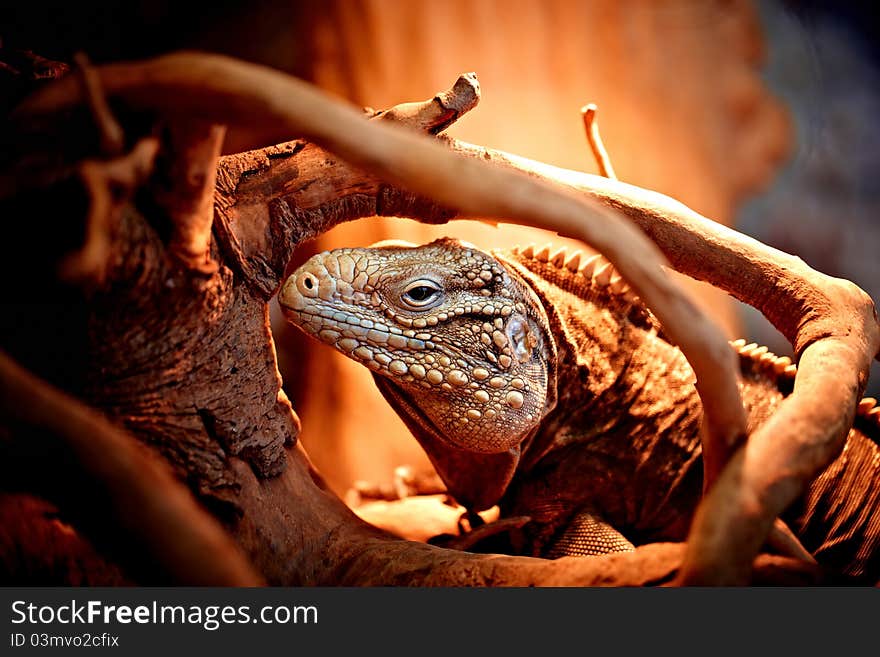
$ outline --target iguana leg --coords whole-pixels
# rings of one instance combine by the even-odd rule
[[[626,539],[623,535],[608,524],[589,512],[583,511],[575,516],[543,556],[547,558],[554,559],[566,556],[592,556],[601,555],[613,552],[628,552],[636,550],[634,545]]]
[[[427,541],[431,544],[457,550],[479,552],[498,552],[499,549],[496,538],[519,530],[532,519],[527,516],[516,516],[503,518],[490,522],[486,522],[476,513],[466,511],[459,520],[459,535],[444,534],[433,537]],[[468,530],[464,522],[465,518],[472,529]]]

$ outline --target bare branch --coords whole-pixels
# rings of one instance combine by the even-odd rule
[[[581,107],[581,113],[587,139],[590,147],[598,166],[600,175],[612,179],[618,179],[613,167],[611,161],[600,134],[597,117],[597,106],[591,103]]]
[[[41,454],[42,460],[17,459],[18,468],[26,468],[28,483],[55,492],[55,502],[72,516],[83,520],[89,535],[105,546],[109,546],[130,573],[147,577],[147,581],[197,585],[253,586],[261,584],[261,580],[217,522],[197,505],[190,493],[173,477],[162,461],[98,413],[33,376],[0,352],[0,409],[6,422],[14,424],[11,448],[26,435],[29,442],[17,446],[20,452]],[[47,481],[46,470],[62,478]],[[59,486],[66,480],[74,485]]]
[[[597,106],[591,103],[582,107],[581,112],[589,145],[598,165],[600,176],[617,180],[610,158],[602,140],[597,118]],[[781,554],[806,561],[810,563],[816,563],[814,558],[803,546],[800,541],[783,520],[776,518],[769,531],[767,543]],[[710,442],[703,445],[704,473],[703,490],[708,491],[715,482],[718,476],[730,459],[735,450],[741,446],[739,444],[719,445]]]
[[[522,170],[577,190],[626,214],[660,247],[676,270],[714,285],[760,310],[790,342],[800,356],[794,391],[771,418],[751,436],[744,449],[737,438],[721,444],[717,454],[731,453],[730,461],[719,458],[706,466],[723,474],[701,504],[689,540],[689,561],[682,580],[691,583],[740,583],[776,518],[805,488],[809,481],[833,460],[842,448],[867,380],[870,364],[880,345],[880,326],[872,299],[854,284],[814,271],[799,258],[786,254],[704,217],[676,201],[661,194],[602,177],[575,172],[458,142],[454,148],[470,155]]]
[[[718,225],[665,196],[605,178],[570,172],[465,144],[451,143],[453,150],[473,157],[459,158],[442,147],[392,125],[370,124],[355,110],[333,102],[305,84],[270,70],[214,56],[183,54],[139,64],[109,66],[99,69],[106,92],[143,107],[230,124],[228,148],[243,150],[281,141],[296,135],[307,137],[356,165],[471,216],[492,218],[543,227],[584,241],[603,252],[652,309],[693,365],[711,439],[719,454],[734,451],[745,434],[744,415],[736,386],[736,369],[731,350],[715,326],[662,272],[663,260],[656,247],[617,213],[622,211],[653,239],[676,269],[726,290],[762,311],[793,343],[801,360],[794,391],[771,420],[734,456],[701,506],[691,536],[683,582],[741,582],[775,518],[840,450],[867,377],[868,366],[880,348],[880,330],[871,298],[850,283],[818,274],[799,260]],[[19,107],[20,118],[78,103],[68,81],[60,80]],[[488,168],[482,159],[504,166]],[[341,212],[338,221],[355,217]]]
[[[214,212],[214,193],[217,175],[217,167],[225,131],[224,126],[198,121],[176,121],[168,127],[168,151],[162,161],[167,164],[162,170],[162,178],[155,193],[158,202],[167,212],[172,222],[173,230],[168,249],[170,254],[189,268],[210,274],[216,271],[217,265],[211,261],[209,251]]]
[[[122,129],[111,112],[101,86],[100,77],[95,70],[84,53],[78,53],[73,56],[76,64],[76,72],[81,82],[85,98],[96,124],[99,134],[102,154],[109,156],[116,156],[122,153],[124,145],[124,134]]]
[[[474,72],[461,75],[450,89],[439,93],[429,101],[400,104],[384,112],[378,112],[373,116],[408,126],[416,130],[430,134],[438,134],[447,128],[465,113],[476,107],[480,98],[480,87]]]
[[[153,138],[144,138],[137,143],[130,153],[108,160],[87,160],[78,165],[77,169],[89,199],[88,213],[85,219],[85,239],[82,247],[66,256],[59,264],[59,275],[62,279],[89,287],[103,282],[112,254],[111,244],[119,221],[123,206],[129,201],[136,188],[144,182],[151,172],[158,149],[158,141]]]

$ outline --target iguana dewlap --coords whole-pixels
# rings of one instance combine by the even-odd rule
[[[455,240],[442,239],[420,247],[400,244],[336,250],[315,255],[286,280],[278,297],[286,317],[299,328],[370,368],[382,393],[413,432],[455,498],[474,512],[499,503],[503,516],[531,516],[512,549],[538,557],[596,553],[653,541],[683,539],[702,490],[699,429],[701,408],[691,368],[679,350],[664,339],[661,326],[601,256],[528,249],[488,254]],[[786,519],[823,566],[873,582],[880,580],[880,410],[866,399],[841,456],[814,481],[806,495],[788,510]],[[789,361],[740,340],[732,345],[741,355],[743,397],[753,428],[767,418],[791,387],[795,368]]]

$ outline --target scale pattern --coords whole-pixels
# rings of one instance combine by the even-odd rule
[[[499,503],[503,517],[530,516],[515,542],[520,553],[548,557],[605,553],[652,541],[684,539],[702,487],[699,428],[702,413],[692,371],[680,351],[666,340],[661,325],[602,255],[533,246],[489,254],[455,240],[444,239],[419,247],[398,243],[326,252],[312,257],[284,283],[279,298],[286,317],[299,328],[373,370],[381,391],[423,446],[454,497],[474,512]],[[874,584],[880,577],[880,408],[873,399],[864,399],[843,453],[820,475],[784,518],[818,560],[833,570]],[[740,358],[743,397],[752,430],[762,424],[791,390],[797,365],[758,345],[740,340],[730,343]]]

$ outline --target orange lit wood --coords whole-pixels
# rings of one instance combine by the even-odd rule
[[[632,554],[589,560],[547,562],[440,552],[431,547],[395,541],[355,519],[339,500],[314,484],[314,477],[302,452],[288,449],[283,473],[260,479],[242,458],[255,459],[253,451],[227,460],[240,490],[233,502],[243,514],[233,530],[257,567],[270,581],[280,583],[539,584],[623,582],[745,583],[755,576],[754,560],[777,515],[840,449],[880,339],[872,301],[854,285],[816,273],[800,261],[708,220],[668,197],[613,180],[567,171],[452,140],[439,144],[397,126],[366,122],[358,112],[327,99],[309,86],[267,69],[214,56],[175,55],[143,63],[100,68],[101,80],[109,96],[184,120],[195,116],[228,125],[228,143],[235,149],[261,146],[297,135],[308,138],[370,174],[313,151],[309,160],[294,159],[311,146],[274,149],[233,159],[221,173],[217,209],[228,228],[218,233],[227,261],[255,297],[229,307],[240,315],[261,310],[298,239],[343,220],[374,213],[378,202],[391,197],[395,209],[424,220],[443,221],[452,213],[411,193],[416,191],[466,215],[529,223],[580,239],[600,249],[653,309],[693,365],[707,418],[706,463],[721,475],[699,511],[680,573],[675,549],[651,545]],[[801,357],[795,391],[775,417],[739,448],[745,429],[730,351],[721,333],[664,274],[658,246],[675,269],[714,284],[754,304],[792,341]],[[34,97],[18,113],[22,121],[81,102],[76,86],[62,80]],[[345,180],[345,186],[328,185],[323,201],[315,190],[306,191],[278,169],[307,161],[316,169],[287,169],[306,180]],[[319,227],[284,198],[308,192],[314,208],[337,204]],[[241,341],[269,338],[243,319]],[[256,277],[242,265],[268,252]],[[222,296],[231,294],[227,280],[216,280]],[[339,204],[338,190],[353,197],[349,204]],[[238,195],[246,178],[251,201]],[[243,222],[238,202],[252,210]],[[275,367],[272,359],[249,367]],[[662,553],[663,568],[654,569]],[[265,549],[268,535],[274,551]]]

